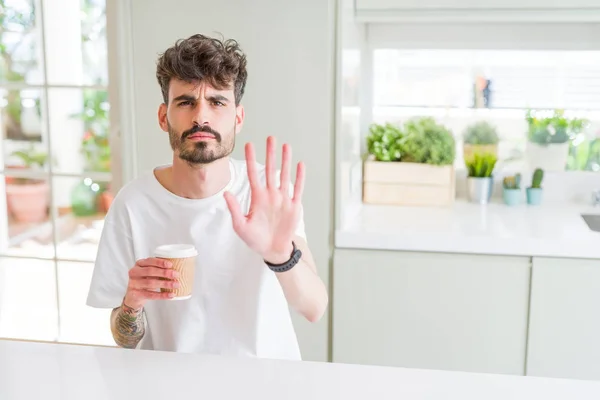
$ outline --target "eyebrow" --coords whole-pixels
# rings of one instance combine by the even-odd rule
[[[185,94],[178,96],[172,100],[175,102],[182,101],[196,101],[197,99],[197,98],[191,95]]]
[[[229,102],[230,100],[226,97],[222,95],[216,94],[215,95],[211,95],[206,98],[207,100],[214,101]]]
[[[183,101],[188,101],[192,102],[197,101],[197,97],[187,94],[183,94],[177,97],[172,101],[176,102]],[[207,100],[212,101],[230,102],[230,100],[226,97],[222,95],[218,94],[214,94],[206,97]]]

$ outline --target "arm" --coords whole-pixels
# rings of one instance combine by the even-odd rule
[[[136,347],[143,337],[145,333],[145,318],[143,308],[134,309],[123,303],[120,307],[113,309],[110,320],[111,326],[111,331],[114,339],[117,345],[124,348],[128,348],[132,349]]]
[[[178,272],[172,269],[172,264],[168,261],[156,258],[137,260],[135,265],[129,272],[129,280],[125,296],[120,307],[114,308],[111,314],[111,331],[117,346],[134,349],[145,335],[145,318],[144,305],[146,301],[165,299],[172,297],[173,293],[159,291],[163,288],[170,289],[180,286],[177,280]]]
[[[293,308],[311,322],[316,322],[321,319],[328,305],[328,297],[327,290],[323,282],[318,275],[315,263],[311,253],[305,240],[299,236],[295,234],[294,241],[297,247],[302,253],[302,257],[296,266],[287,272],[279,273],[275,273],[283,289],[286,298],[291,307]],[[287,258],[283,257],[280,262],[285,262]]]
[[[111,309],[110,321],[106,321],[110,326],[113,337],[118,346],[126,348],[135,348],[142,339],[145,333],[145,313],[143,307],[147,300],[167,299],[172,294],[158,292],[162,288],[172,288],[176,286],[177,272],[171,269],[172,265],[164,260],[153,258],[136,260],[131,230],[130,217],[121,192],[116,197],[105,219],[104,224],[86,304],[95,308]]]
[[[235,196],[229,192],[223,193],[232,217],[233,228],[240,238],[264,259],[273,264],[280,264],[288,260],[292,251],[292,240],[302,252],[302,256],[298,264],[288,271],[276,274],[289,305],[311,322],[318,321],[324,313],[328,303],[327,289],[319,277],[312,255],[302,235],[303,214],[301,200],[304,184],[304,163],[297,163],[296,178],[292,191],[290,179],[291,147],[284,144],[282,154],[282,166],[278,183],[276,179],[275,166],[275,139],[270,136],[267,140],[267,154],[265,170],[265,186],[263,186],[258,174],[252,143],[245,146],[247,170],[251,191],[250,207],[245,216]]]

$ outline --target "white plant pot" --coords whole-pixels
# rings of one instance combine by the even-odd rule
[[[540,168],[546,171],[565,171],[568,159],[569,151],[569,142],[557,144],[556,143],[545,145],[545,146],[534,143],[528,141],[526,147],[526,158],[528,166],[532,170]]]

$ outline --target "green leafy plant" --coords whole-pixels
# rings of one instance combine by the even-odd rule
[[[23,167],[30,169],[37,168],[43,168],[46,164],[48,160],[48,156],[46,152],[36,149],[32,143],[28,149],[22,150],[14,151],[11,155],[21,160]],[[24,178],[16,178],[12,181],[17,184],[38,183],[42,181],[38,179]]]
[[[528,126],[528,141],[542,145],[566,143],[587,128],[589,121],[585,119],[565,118],[563,110],[554,110],[552,115],[548,116],[543,116],[548,112],[527,110],[526,119]]]
[[[454,163],[456,153],[454,136],[449,129],[438,123],[431,117],[421,117],[407,121],[404,126],[404,136],[400,139],[401,147],[401,161],[437,165],[450,165]]]
[[[532,181],[531,188],[535,188],[537,189],[541,188],[541,186],[544,176],[544,172],[542,169],[538,168],[534,171],[532,178]]]
[[[475,153],[472,158],[465,160],[465,162],[468,172],[468,177],[482,178],[486,178],[491,177],[494,169],[497,162],[497,158],[494,154],[490,153]]]
[[[368,153],[374,156],[377,161],[400,161],[401,155],[402,154],[400,140],[403,136],[403,134],[399,127],[390,123],[382,124],[372,124],[370,127],[370,134],[366,137]]]
[[[42,151],[36,149],[32,144],[27,150],[21,150],[15,151],[10,155],[16,157],[20,159],[27,168],[37,167],[42,168],[46,165],[48,156],[46,152]]]
[[[388,123],[383,125],[375,124],[371,125],[369,134],[367,138],[367,145],[368,153],[374,156],[377,161],[395,161],[421,163],[436,165],[451,165],[455,158],[455,141],[451,132],[432,118],[428,117],[422,117],[409,120],[401,127]]]
[[[511,190],[520,190],[521,174],[519,173],[515,174],[517,175],[512,176],[508,176],[503,179],[503,185],[504,189]]]
[[[493,145],[499,143],[499,138],[497,132],[496,127],[486,121],[481,121],[473,124],[467,127],[463,134],[463,139],[465,144],[478,145]]]

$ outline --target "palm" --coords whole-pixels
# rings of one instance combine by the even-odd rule
[[[282,164],[279,185],[276,180],[275,155],[275,140],[270,136],[267,141],[267,154],[265,167],[266,185],[260,183],[256,166],[254,150],[251,144],[246,145],[246,158],[248,174],[251,188],[251,201],[248,214],[244,216],[241,212],[239,204],[233,195],[226,193],[226,200],[232,216],[234,230],[248,246],[266,258],[272,255],[290,253],[292,246],[293,237],[300,215],[301,202],[304,180],[304,167],[302,163],[298,164],[293,196],[289,195],[291,152],[289,145],[283,145]]]

